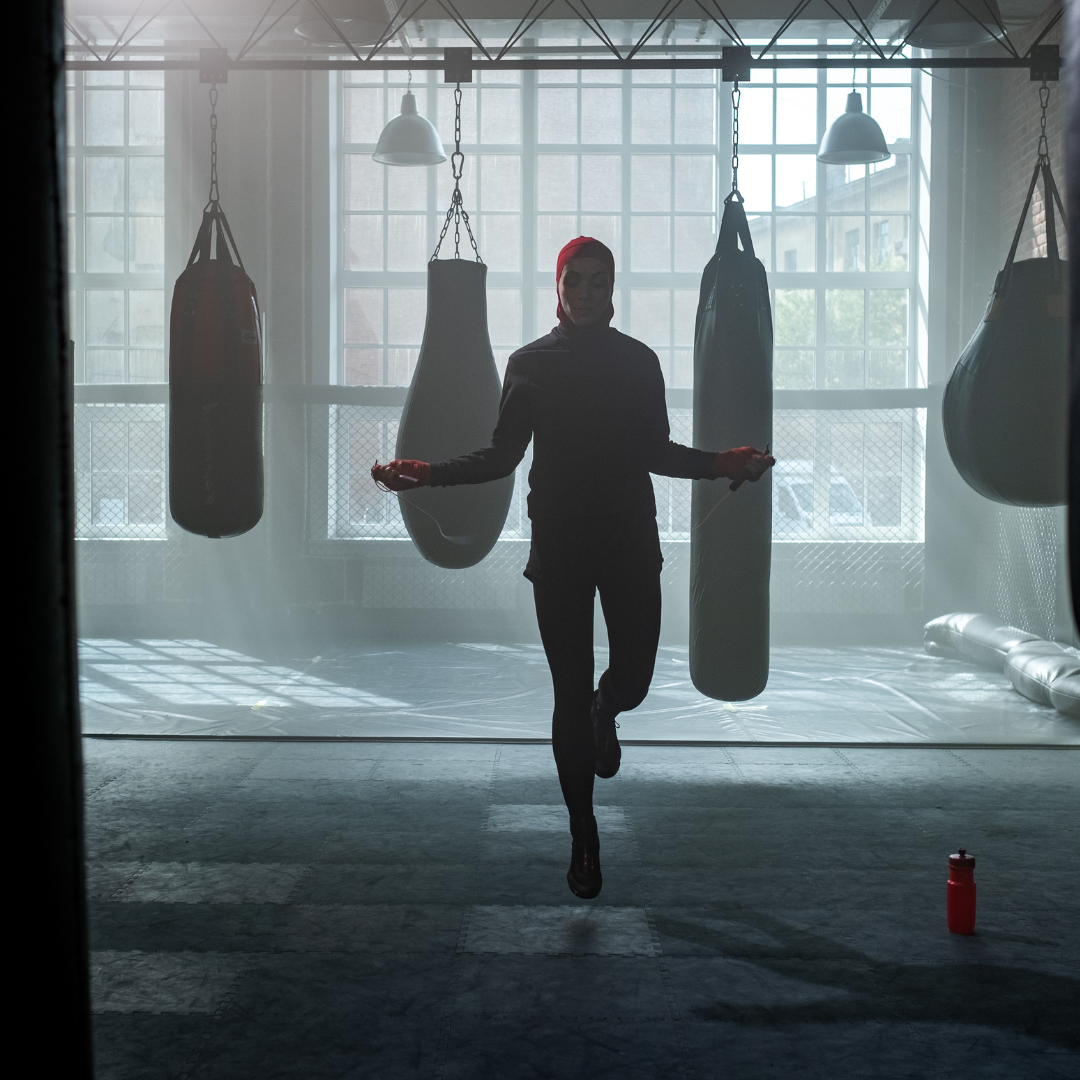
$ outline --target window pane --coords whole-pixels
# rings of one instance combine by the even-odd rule
[[[387,385],[408,386],[411,381],[419,353],[418,349],[391,349],[387,349]]]
[[[777,88],[776,142],[780,144],[803,143],[817,143],[817,91],[813,89]]]
[[[383,381],[383,355],[381,349],[345,349],[345,384],[350,385],[381,385]]]
[[[576,143],[578,139],[578,93],[577,89],[540,88],[538,92],[537,113],[537,138],[539,143]]]
[[[159,146],[164,144],[164,90],[130,90],[129,95],[129,146]]]
[[[777,208],[787,208],[792,207],[813,212],[815,208],[812,204],[815,197],[816,189],[817,161],[814,155],[789,155],[777,155],[776,162],[776,193],[775,204]],[[808,203],[812,205],[799,205]]]
[[[633,217],[631,225],[631,271],[644,271],[665,272],[670,270],[670,229],[671,219],[665,215],[660,217]]]
[[[388,328],[388,344],[420,344],[422,340],[426,310],[426,289],[387,289]]]
[[[870,269],[876,271],[906,271],[908,267],[908,219],[906,215],[888,217],[871,217],[871,233],[869,253]]]
[[[369,154],[345,154],[343,162],[343,180],[342,201],[344,210],[382,210],[384,186],[387,167],[374,162]],[[406,170],[400,169],[395,171],[395,177]]]
[[[671,158],[666,155],[634,155],[631,159],[631,209],[638,211],[666,211],[670,210],[671,194],[670,188]]]
[[[393,271],[424,270],[429,256],[427,237],[427,220],[425,216],[417,215],[387,215],[387,269]],[[463,243],[468,244],[467,236],[462,228]],[[443,255],[450,254],[444,250]]]
[[[121,156],[110,157],[87,157],[85,161],[86,177],[85,208],[88,213],[123,213],[125,209],[125,187],[124,172],[125,158]]]
[[[92,273],[121,273],[125,271],[125,245],[124,241],[125,221],[123,217],[92,217],[86,219],[86,271]]]
[[[775,293],[774,306],[774,339],[777,346],[788,346],[795,345],[814,346],[816,342],[816,294],[814,289],[776,289]]]
[[[596,155],[588,154],[581,157],[581,206],[582,210],[618,212],[621,208],[622,188],[622,159],[616,156]]]
[[[129,344],[133,346],[159,348],[164,348],[164,291],[159,289],[152,290],[131,290],[128,297],[129,313]]]
[[[131,271],[138,273],[150,273],[162,271],[164,262],[164,217],[136,217],[129,220],[131,242],[130,249]]]
[[[773,142],[773,89],[743,89],[740,94],[739,125],[741,143],[769,144]]]
[[[869,344],[881,346],[905,346],[907,342],[908,312],[908,293],[906,289],[870,289],[869,294]]]
[[[631,289],[631,334],[651,347],[666,349],[670,346],[670,292],[666,289]]]
[[[714,111],[715,107],[715,91],[711,89],[676,89],[675,94],[675,143],[714,144],[716,136]]]
[[[577,209],[578,201],[578,179],[577,175],[578,159],[576,155],[554,155],[542,154],[537,159],[537,202],[539,210],[565,211],[573,211]]]
[[[674,226],[675,235],[674,266],[675,272],[701,272],[713,254],[716,242],[716,236],[714,232],[714,218],[710,216],[698,216],[690,217],[676,216]]]
[[[383,290],[376,288],[347,288],[345,292],[345,341],[361,344],[378,344],[383,342]]]
[[[776,270],[782,272],[812,272],[816,270],[816,241],[817,219],[812,217],[802,217],[778,215],[775,220],[777,261]]]
[[[521,339],[521,295],[519,289],[488,289],[488,325],[490,340],[494,346],[509,346],[515,348],[519,346]]]
[[[479,218],[480,232],[478,239],[481,256],[490,269],[497,271],[516,272],[521,270],[520,218],[518,215],[484,215]]]
[[[673,341],[676,346],[692,347],[694,343],[696,315],[699,298],[698,290],[678,289],[673,291]]]
[[[826,167],[827,209],[833,212],[854,211],[862,212],[865,206],[865,187],[866,165],[850,166],[830,165]]]
[[[482,121],[481,138],[483,142],[491,144],[515,144],[521,142],[521,124],[520,91],[516,89],[501,89],[497,90],[485,89],[482,105]]]
[[[429,172],[427,168],[407,168],[395,167],[393,171],[393,181],[387,185],[387,207],[392,210],[427,211],[428,181]]]
[[[859,350],[826,350],[824,354],[824,386],[828,389],[856,389],[863,388],[863,352]]]
[[[826,293],[826,344],[851,345],[861,345],[863,341],[864,327],[864,292],[860,289],[828,289]]]
[[[384,113],[385,90],[381,87],[345,88],[343,115],[344,139],[346,143],[361,143],[376,144],[386,121]]]
[[[871,113],[881,127],[887,143],[891,144],[897,141],[910,139],[911,90],[907,87],[874,87],[870,99]]]
[[[863,217],[828,217],[826,226],[827,246],[827,269],[836,272],[857,272],[865,269],[864,255],[865,245],[863,236],[865,221]]]
[[[481,204],[485,210],[504,210],[515,211],[521,208],[521,169],[519,157],[508,155],[488,155],[480,158],[481,194]]]
[[[344,266],[349,271],[378,270],[383,269],[383,217],[374,215],[347,215],[345,221]]]
[[[130,183],[129,210],[134,213],[164,214],[164,158],[160,156],[146,157],[129,157],[128,162]]]
[[[87,90],[85,94],[85,125],[84,144],[90,146],[124,146],[124,118],[125,90]]]
[[[587,144],[616,144],[622,142],[622,91],[618,89],[600,89],[582,88],[581,93],[581,142]],[[588,73],[592,76],[599,73]]]
[[[715,176],[714,159],[710,156],[677,155],[674,159],[674,209],[681,211],[692,211],[713,212],[715,207]]]
[[[666,89],[645,89],[633,88],[632,93],[632,110],[631,135],[633,143],[647,143],[666,144],[671,142],[671,91]]]
[[[813,389],[815,384],[815,352],[811,349],[776,349],[774,356],[774,388],[779,389]]]
[[[772,157],[765,155],[748,155],[740,154],[738,182],[740,192],[744,196],[747,211],[768,211],[772,209]],[[725,171],[721,187],[723,192],[730,182],[730,178]]]
[[[910,155],[902,154],[880,163],[870,166],[869,193],[871,210],[907,210],[910,204],[909,181],[909,169]]]
[[[113,383],[125,383],[124,353],[122,350],[114,350],[92,349],[88,348],[85,353],[85,381],[92,384]]]
[[[877,350],[871,349],[868,354],[866,384],[868,388],[902,388],[906,386],[907,378],[907,353],[902,350]]]

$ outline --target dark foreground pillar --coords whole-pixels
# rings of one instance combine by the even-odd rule
[[[10,1026],[9,1056],[23,1058],[26,1072],[69,1079],[91,1076],[87,939],[83,865],[82,772],[76,689],[71,432],[72,398],[66,312],[63,165],[62,5],[56,0],[38,0],[11,10],[18,47],[9,55],[9,146],[6,220],[9,224],[6,324],[11,338],[5,350],[5,425],[10,431],[5,466],[5,577],[12,603],[5,605],[9,648],[5,676],[5,760],[9,810],[3,833],[9,852],[8,946],[17,958],[7,982],[17,1014]]]

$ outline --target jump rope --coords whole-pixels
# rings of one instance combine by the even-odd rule
[[[372,477],[380,491],[394,494],[412,508],[419,511],[433,521],[440,535],[449,542],[462,546],[468,545],[476,540],[476,536],[451,536],[446,534],[436,518],[413,501],[404,499],[404,493],[395,491],[381,481]],[[692,533],[701,529],[718,508],[745,482],[750,478],[748,472],[744,471],[742,475],[732,480],[728,490],[714,505],[701,521],[693,528]],[[401,479],[415,485],[421,483],[415,478],[400,473],[396,475]],[[767,444],[764,455],[770,455],[771,444]],[[380,467],[377,460],[373,469]]]

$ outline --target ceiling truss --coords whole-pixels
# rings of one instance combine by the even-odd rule
[[[719,0],[652,0],[644,16],[633,19],[633,43],[625,44],[627,20],[599,20],[586,0],[520,0],[518,13],[500,21],[513,27],[500,46],[491,45],[490,19],[466,18],[454,0],[382,0],[383,16],[376,39],[359,46],[343,29],[348,23],[327,0],[270,0],[246,21],[253,23],[242,43],[231,52],[208,25],[209,13],[199,14],[188,0],[140,0],[118,27],[104,15],[68,14],[68,69],[189,70],[213,68],[217,77],[231,70],[443,69],[443,49],[415,47],[407,28],[420,26],[420,19],[435,20],[472,44],[474,70],[725,68],[725,78],[737,65],[740,78],[748,68],[850,67],[854,58],[860,67],[951,67],[1030,68],[1033,78],[1058,78],[1058,47],[1041,44],[1061,20],[1064,8],[1060,0],[1041,14],[1039,30],[1022,52],[986,0],[951,0],[1001,48],[997,55],[904,57],[908,37],[894,28],[886,37],[875,33],[887,16],[892,0],[857,3],[853,0],[794,0],[765,46],[748,47]],[[200,58],[137,58],[147,40],[163,41],[162,20],[175,24],[177,15],[194,25],[214,48],[202,48]],[[282,40],[269,37],[288,18],[313,17],[326,26],[322,54],[282,56]],[[548,19],[577,24],[596,46],[542,48],[522,42]],[[808,47],[804,39],[792,46],[784,38],[798,36],[797,23],[812,18],[846,29],[852,36],[851,44]],[[719,31],[720,46],[688,46],[685,41],[670,44],[677,20],[699,23],[696,38]],[[915,24],[901,23],[913,33],[943,0],[935,0]],[[249,55],[267,40],[278,48],[255,58]],[[782,55],[797,48],[799,56]]]

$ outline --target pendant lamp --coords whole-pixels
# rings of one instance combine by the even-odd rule
[[[410,91],[403,96],[400,114],[389,121],[381,133],[373,158],[380,163],[399,166],[423,166],[439,164],[447,160],[441,140],[434,126],[417,112],[416,98]]]
[[[846,111],[834,121],[826,132],[818,149],[817,158],[824,163],[848,165],[873,163],[888,159],[891,155],[881,128],[871,116],[863,111],[861,94],[854,91],[848,95]]]
[[[968,0],[962,5],[955,0],[918,0],[914,14],[906,30],[905,39],[908,44],[921,49],[965,48],[993,41],[995,36],[990,30],[998,28],[1001,24],[1001,16],[997,0]]]

